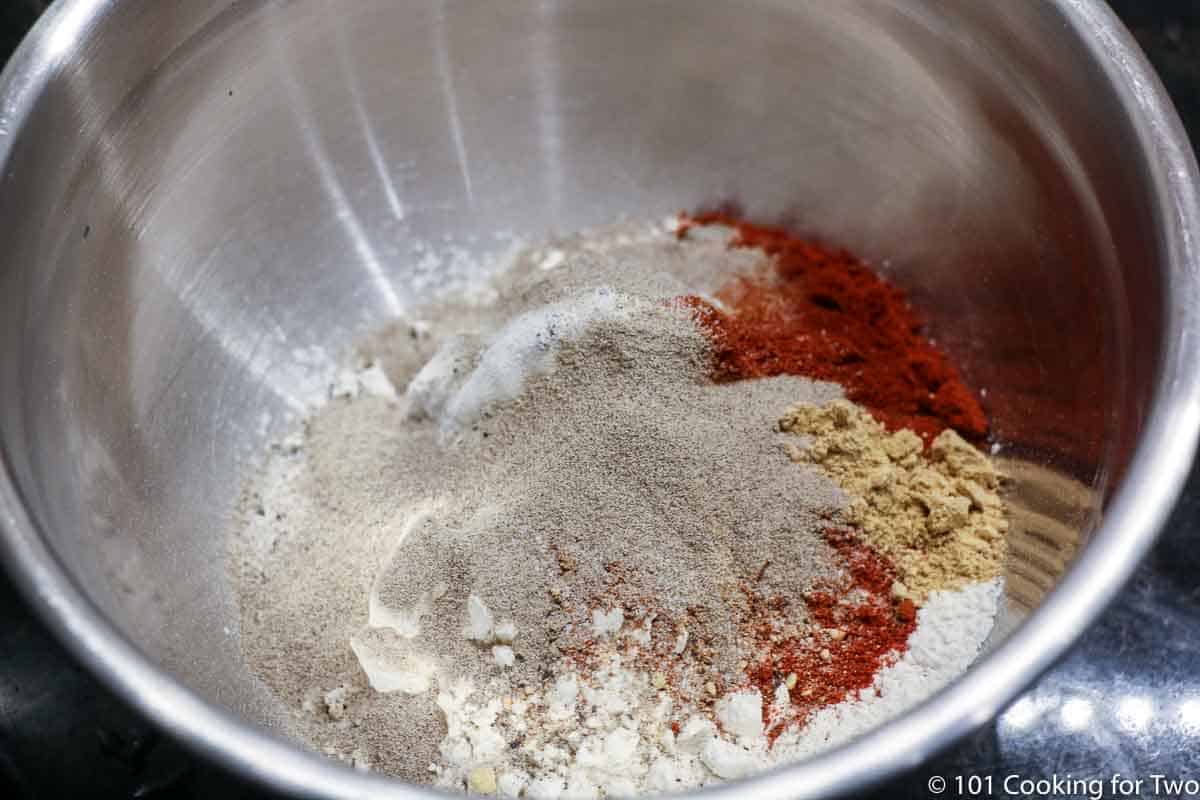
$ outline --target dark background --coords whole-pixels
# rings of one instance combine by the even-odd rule
[[[1021,796],[1015,780],[1063,777],[1104,779],[1105,797],[1155,796],[1152,775],[1200,779],[1200,510],[1200,469],[1194,467],[1187,489],[1159,544],[1114,605],[1059,666],[1047,675],[1006,714],[940,758],[871,795],[880,798],[931,797],[930,778],[944,775],[949,787],[939,796]],[[269,798],[217,768],[186,753],[93,680],[47,635],[0,573],[0,800],[107,798]],[[1154,62],[1194,141],[1200,133],[1200,0],[1121,0],[1112,3]],[[0,0],[0,59],[6,59],[47,3],[37,0]],[[956,792],[955,776],[991,777],[991,790],[971,795]],[[1113,793],[1113,774],[1144,780],[1141,791]],[[1017,793],[1004,792],[1006,778]],[[1067,792],[1056,797],[1085,797]]]

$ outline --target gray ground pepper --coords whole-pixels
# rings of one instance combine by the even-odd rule
[[[558,242],[562,265],[543,271],[548,248],[532,249],[494,283],[490,302],[447,302],[423,315],[437,322],[418,328],[398,325],[369,344],[402,394],[415,371],[453,335],[464,334],[459,382],[478,360],[473,354],[502,324],[525,311],[603,286],[615,292],[623,314],[595,321],[579,336],[556,344],[554,369],[529,379],[516,399],[488,408],[474,425],[451,436],[398,400],[365,395],[332,401],[306,421],[301,438],[273,452],[263,473],[250,484],[231,542],[231,561],[242,610],[240,641],[250,667],[290,711],[290,733],[327,752],[415,782],[427,781],[444,729],[430,692],[415,696],[372,692],[348,642],[367,625],[369,594],[384,608],[403,609],[428,601],[413,648],[431,656],[445,676],[470,675],[479,683],[501,673],[489,646],[464,638],[467,595],[482,597],[496,618],[515,622],[513,678],[530,682],[542,680],[566,644],[586,634],[562,611],[606,591],[636,616],[638,597],[650,595],[669,611],[697,620],[691,646],[708,648],[716,673],[732,675],[737,671],[738,582],[761,574],[765,592],[796,596],[837,572],[836,556],[818,534],[825,517],[840,508],[841,493],[829,478],[790,464],[774,422],[795,402],[820,404],[841,396],[840,388],[791,376],[715,386],[706,377],[707,340],[686,313],[664,300],[708,288],[753,265],[754,254],[728,250],[720,238],[677,243],[665,235],[646,239],[613,233]],[[625,567],[615,595],[610,563]]]

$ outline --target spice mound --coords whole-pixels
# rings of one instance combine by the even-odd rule
[[[991,461],[950,428],[940,432],[926,451],[917,435],[906,429],[890,433],[868,413],[845,400],[818,407],[799,404],[789,409],[779,421],[780,430],[806,438],[807,445],[787,444],[788,455],[795,461],[816,464],[852,498],[843,517],[863,534],[864,541],[890,561],[898,574],[891,590],[895,596],[922,602],[931,590],[960,588],[970,582],[995,579],[1001,575],[1006,548],[1007,523],[1003,503],[998,493],[1000,476]]]
[[[973,441],[981,441],[988,432],[987,417],[951,360],[922,335],[923,322],[900,289],[890,285],[853,255],[790,235],[786,230],[747,223],[722,214],[708,214],[686,219],[677,234],[687,239],[700,225],[731,225],[736,232],[732,246],[760,251],[772,259],[771,269],[739,276],[722,287],[715,302],[692,298],[715,344],[715,372],[719,379],[734,380],[794,373],[841,384],[850,400],[867,408],[890,429],[911,429],[927,442],[948,427]]]
[[[987,418],[949,359],[928,342],[904,296],[850,255],[726,217],[688,217],[602,229],[520,249],[485,287],[440,300],[370,338],[296,432],[270,448],[263,470],[248,482],[230,538],[230,569],[241,607],[240,638],[245,661],[276,701],[285,731],[334,758],[414,782],[486,795],[538,798],[622,797],[687,789],[735,779],[820,752],[905,710],[966,670],[993,626],[1005,549],[1005,519],[998,471],[975,446],[987,435]]]

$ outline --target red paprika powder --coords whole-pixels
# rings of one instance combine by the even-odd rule
[[[978,443],[988,434],[988,422],[979,402],[948,358],[922,335],[923,321],[908,303],[906,293],[883,280],[857,258],[843,250],[823,247],[795,236],[781,228],[748,223],[722,211],[686,217],[677,234],[682,238],[696,225],[722,224],[738,231],[732,246],[760,249],[773,258],[773,274],[739,276],[722,288],[717,295],[727,312],[696,296],[683,297],[714,340],[714,379],[728,381],[788,374],[841,383],[849,399],[865,407],[890,430],[910,428],[928,443],[947,427]]]
[[[746,593],[750,604],[750,630],[758,657],[746,668],[750,682],[763,696],[764,718],[772,742],[791,723],[803,723],[814,710],[841,702],[872,686],[876,674],[906,650],[908,640],[916,625],[916,611],[910,599],[894,605],[890,591],[896,574],[888,561],[847,531],[832,528],[825,531],[825,540],[838,551],[844,562],[849,577],[843,584],[808,593],[803,600],[816,633],[800,636],[779,637],[780,623],[785,622],[790,601],[780,597],[764,598],[749,587]],[[786,717],[771,719],[769,709],[778,685],[787,685],[791,702]]]

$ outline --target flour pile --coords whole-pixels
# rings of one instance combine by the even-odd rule
[[[821,533],[844,514],[849,498],[833,479],[788,457],[795,436],[779,429],[780,416],[797,404],[819,408],[842,397],[839,386],[791,376],[717,384],[708,375],[710,343],[678,296],[711,294],[730,275],[762,268],[762,253],[728,248],[729,232],[714,228],[679,241],[672,225],[626,226],[526,250],[482,292],[440,304],[374,338],[299,432],[273,448],[264,470],[248,487],[231,543],[231,566],[241,605],[241,643],[248,665],[292,713],[290,733],[335,757],[406,779],[485,794],[539,798],[620,796],[687,788],[735,778],[807,755],[856,735],[931,693],[965,669],[990,629],[999,589],[995,580],[928,594],[905,652],[892,656],[870,689],[811,714],[802,725],[771,724],[773,707],[789,705],[787,675],[769,697],[746,682],[751,596],[798,598],[847,583],[848,567]],[[785,636],[810,639],[838,634],[816,623],[798,602],[787,607]]]

